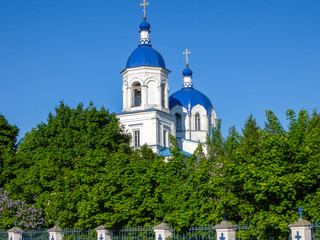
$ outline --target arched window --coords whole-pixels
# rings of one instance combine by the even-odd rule
[[[134,107],[142,105],[141,104],[141,87],[140,83],[135,83],[133,86],[133,105]]]
[[[196,113],[195,116],[195,130],[199,130],[198,131],[200,130],[200,125],[201,125],[200,121],[200,117],[199,113]]]
[[[163,108],[165,108],[165,99],[166,101],[165,92],[165,84],[164,82],[161,86],[161,103]]]
[[[177,113],[175,114],[176,120],[176,131],[182,131],[182,123],[181,114]]]

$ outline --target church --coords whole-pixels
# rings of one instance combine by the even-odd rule
[[[169,134],[173,135],[176,139],[180,150],[187,156],[192,155],[199,143],[205,143],[207,136],[212,128],[216,127],[217,115],[209,98],[195,88],[192,82],[193,73],[189,66],[188,57],[189,51],[183,52],[186,56],[186,67],[182,73],[182,88],[169,96],[169,78],[170,70],[167,69],[164,59],[161,54],[152,47],[149,35],[150,33],[150,24],[146,18],[146,12],[145,7],[149,4],[144,0],[140,5],[143,6],[144,17],[139,26],[140,30],[140,39],[137,47],[131,54],[127,60],[124,70],[121,72],[123,80],[122,90],[123,100],[123,108],[121,113],[117,115],[121,123],[132,137],[132,147],[139,148],[146,143],[156,153],[163,156],[169,156]]]

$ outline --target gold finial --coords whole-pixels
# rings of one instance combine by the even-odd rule
[[[143,0],[143,3],[140,4],[140,6],[143,6],[144,18],[146,18],[146,6],[150,4],[147,2],[145,1],[147,0]]]
[[[186,55],[186,65],[188,66],[189,65],[188,60],[189,62],[188,55],[189,54],[191,54],[190,50],[189,52],[188,49],[186,49],[184,53],[183,51],[183,54]]]

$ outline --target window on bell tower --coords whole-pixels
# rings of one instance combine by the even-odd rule
[[[182,131],[182,123],[181,114],[177,113],[175,114],[176,120],[176,130],[177,132]]]
[[[200,128],[200,117],[199,113],[196,113],[195,116],[195,130],[198,130],[199,132]]]
[[[133,86],[133,107],[141,106],[141,87],[140,83],[135,83]]]
[[[140,147],[140,132],[139,130],[135,130],[134,132],[133,130],[133,142],[135,148]]]
[[[163,108],[165,108],[166,97],[165,94],[166,96],[165,91],[165,84],[164,82],[161,86],[161,103]]]

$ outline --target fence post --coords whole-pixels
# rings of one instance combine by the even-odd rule
[[[234,240],[235,236],[235,231],[233,227],[232,223],[225,220],[223,220],[223,221],[213,227],[216,231],[216,239],[219,240]]]
[[[113,231],[108,227],[104,225],[101,225],[96,228],[95,229],[97,233],[97,240],[112,240],[113,238]]]
[[[8,240],[22,240],[22,236],[23,230],[22,230],[19,228],[15,226],[15,227],[7,231],[8,233]],[[16,226],[16,223],[15,224]]]
[[[166,223],[162,223],[158,225],[153,228],[155,235],[155,240],[166,240],[166,238],[171,236],[171,232],[170,232],[169,228]]]
[[[47,231],[49,234],[49,240],[62,240],[63,236],[62,231],[57,225]]]
[[[310,240],[312,239],[311,228],[311,224],[309,221],[305,220],[302,219],[302,214],[303,210],[300,206],[298,210],[300,216],[298,221],[293,224],[290,224],[289,227],[291,231],[292,240]]]

